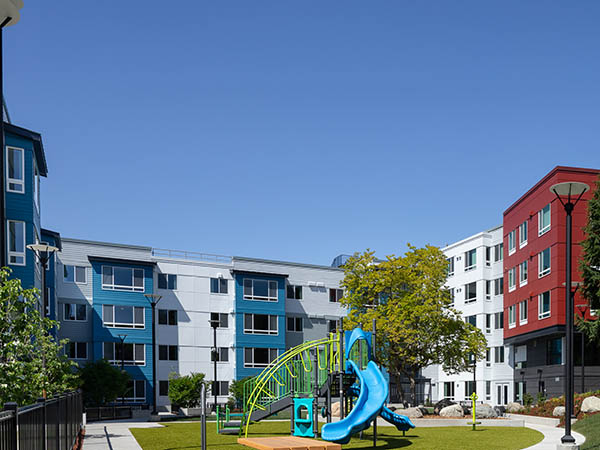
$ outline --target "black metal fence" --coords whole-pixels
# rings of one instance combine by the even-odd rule
[[[16,403],[8,403],[4,405],[4,410],[0,412],[0,450],[72,450],[76,443],[83,425],[83,413],[82,396],[80,390],[49,399],[39,399],[38,403],[19,408]]]

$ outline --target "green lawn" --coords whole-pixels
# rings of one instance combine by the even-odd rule
[[[582,434],[587,438],[582,448],[582,450],[600,449],[600,414],[594,414],[577,421],[573,426],[573,430],[574,430]]]
[[[404,436],[393,427],[378,427],[378,449],[395,449],[407,447],[411,450],[427,449],[452,450],[470,450],[474,449],[493,450],[516,450],[530,446],[542,440],[543,435],[535,430],[524,428],[500,427],[481,427],[475,432],[466,427],[415,428]],[[200,448],[200,423],[165,423],[165,428],[130,429],[143,450],[191,450]],[[207,423],[208,448],[219,450],[239,450],[248,448],[237,444],[237,436],[217,435],[214,423]],[[251,426],[249,437],[280,435],[289,435],[290,422],[261,422]],[[343,446],[343,448],[362,449],[372,448],[372,435],[370,429],[364,432],[363,439],[353,438],[349,444]]]

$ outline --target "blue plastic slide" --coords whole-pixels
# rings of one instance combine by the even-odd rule
[[[415,428],[415,426],[407,416],[401,415],[395,413],[385,406],[384,406],[380,413],[380,415],[383,419],[389,423],[393,424],[400,431],[407,431],[412,428]]]
[[[388,396],[388,386],[382,373],[374,361],[369,361],[366,369],[361,371],[352,360],[348,360],[347,365],[358,377],[360,384],[360,392],[354,407],[347,417],[342,420],[324,425],[321,434],[321,438],[325,440],[342,444],[347,444],[353,435],[368,428],[372,422],[381,411]]]

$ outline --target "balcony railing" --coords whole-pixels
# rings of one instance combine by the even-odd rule
[[[152,256],[157,257],[173,259],[202,261],[229,264],[232,262],[232,257],[228,256],[205,253],[187,251],[153,248],[152,251]]]

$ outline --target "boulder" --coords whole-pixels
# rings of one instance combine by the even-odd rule
[[[452,404],[454,405],[447,406],[441,409],[439,415],[442,417],[461,417],[461,419],[464,415],[464,412],[462,407],[461,406],[457,404]]]
[[[600,410],[600,398],[599,398],[595,396],[591,396],[584,399],[581,406],[581,411],[585,413],[590,413],[599,412]]]
[[[524,410],[524,408],[520,403],[516,402],[509,402],[506,407],[506,411],[509,413],[516,413],[520,412]]]
[[[440,411],[444,408],[451,405],[455,405],[456,403],[451,400],[447,399],[443,399],[436,403],[436,404],[434,408],[434,414],[440,414]]]
[[[418,407],[418,408],[421,412],[423,416],[427,415],[429,414],[429,410],[425,407]]]
[[[498,415],[496,411],[491,405],[487,404],[481,404],[483,405],[478,405],[477,404],[475,414],[476,412],[476,418],[479,419],[495,418],[499,416]]]
[[[553,416],[557,417],[561,417],[565,415],[565,407],[563,406],[558,406],[554,408],[553,412]]]
[[[398,410],[398,413],[402,415],[406,416],[410,418],[419,418],[423,417],[423,415],[422,411],[418,408],[405,408],[407,409]]]
[[[331,412],[332,417],[340,417],[340,403],[339,401],[337,402],[332,403],[331,408],[332,411]]]

